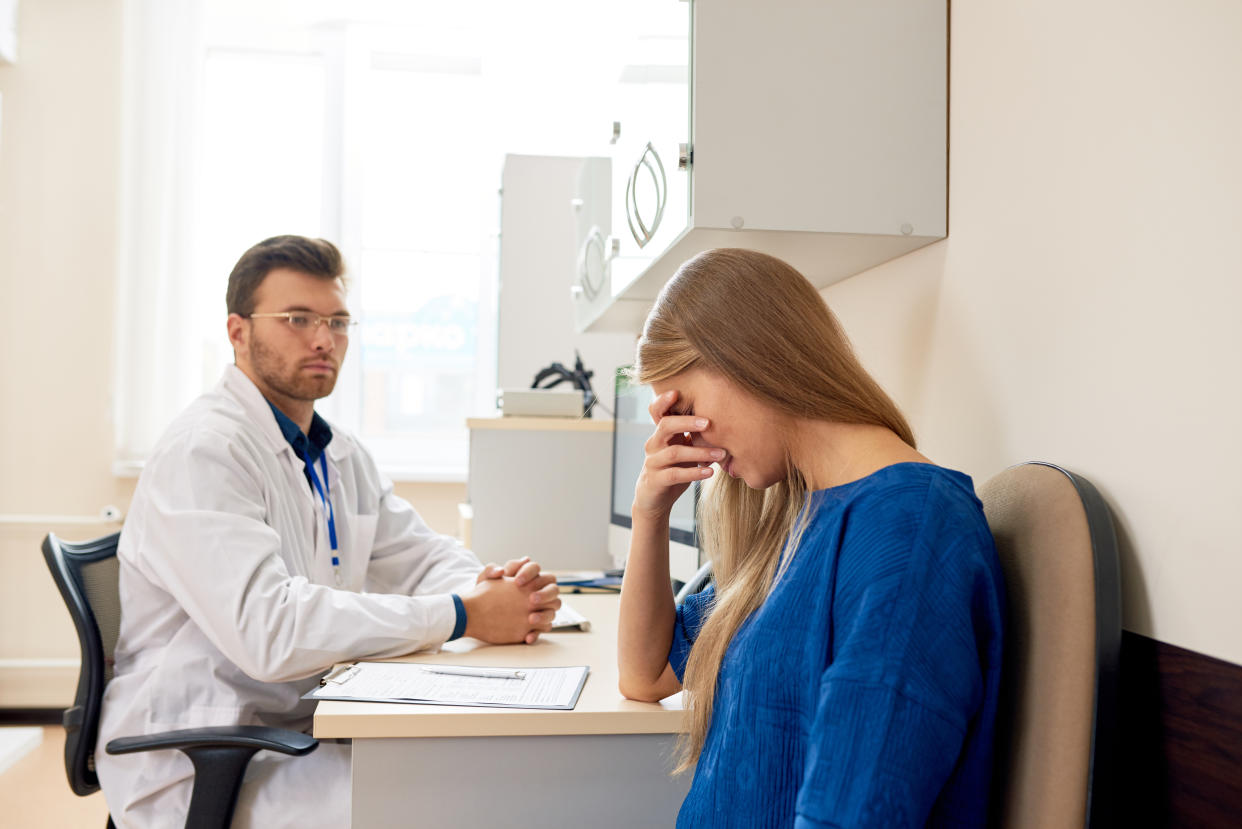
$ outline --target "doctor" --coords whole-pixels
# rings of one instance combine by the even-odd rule
[[[533,642],[549,625],[560,602],[555,581],[526,558],[487,568],[453,539],[433,532],[382,476],[361,443],[314,412],[314,401],[331,393],[349,342],[351,326],[340,253],[327,241],[283,235],[261,242],[242,255],[229,278],[227,330],[236,358],[214,390],[197,399],[169,428],[153,452],[139,481],[119,545],[122,616],[114,674],[105,694],[95,765],[111,812],[119,827],[182,826],[190,798],[192,767],[186,756],[174,751],[111,756],[101,749],[113,737],[211,725],[251,724],[308,730],[313,704],[300,699],[334,662],[361,657],[384,657],[432,647],[466,634],[493,643]],[[324,742],[315,753],[295,759],[261,752],[250,762],[233,826],[341,827],[349,824],[349,746]]]

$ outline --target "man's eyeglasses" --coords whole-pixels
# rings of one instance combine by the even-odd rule
[[[253,313],[246,316],[250,319],[261,318],[283,318],[293,330],[304,333],[314,332],[320,324],[325,324],[330,332],[334,335],[343,337],[348,336],[351,327],[358,322],[347,316],[324,316],[309,312],[272,312],[268,313]]]

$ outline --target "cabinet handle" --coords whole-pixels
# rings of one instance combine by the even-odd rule
[[[640,249],[650,242],[660,225],[667,198],[667,181],[664,167],[658,153],[649,141],[636,163],[626,185],[626,209],[627,221],[633,237]],[[639,175],[645,168],[651,176],[656,189],[656,211],[649,228],[641,215],[637,201],[637,183]]]
[[[602,290],[607,280],[608,269],[605,242],[601,231],[597,226],[593,226],[588,233],[580,248],[578,260],[578,277],[579,285],[573,287],[580,290],[583,297],[589,302],[594,302]],[[592,278],[591,257],[593,249],[597,250],[597,260],[599,264],[598,278]]]

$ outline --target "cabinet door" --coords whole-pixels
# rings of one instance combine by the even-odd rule
[[[613,94],[617,113],[612,150],[612,226],[609,244],[612,294],[620,292],[687,228],[690,214],[690,171],[679,168],[680,149],[691,142],[690,69],[691,3],[664,0],[643,5],[645,14],[623,47],[623,61]]]
[[[581,331],[612,301],[609,264],[611,246],[608,240],[612,232],[612,164],[610,158],[588,158],[583,161],[572,203],[576,225],[576,246],[575,267],[571,289],[576,330]]]

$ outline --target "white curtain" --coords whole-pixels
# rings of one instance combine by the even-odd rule
[[[202,388],[201,358],[195,353],[196,336],[185,336],[184,326],[197,315],[188,312],[194,296],[191,283],[193,176],[201,85],[203,0],[124,0],[122,175],[113,406],[117,474],[133,474],[169,422]]]

